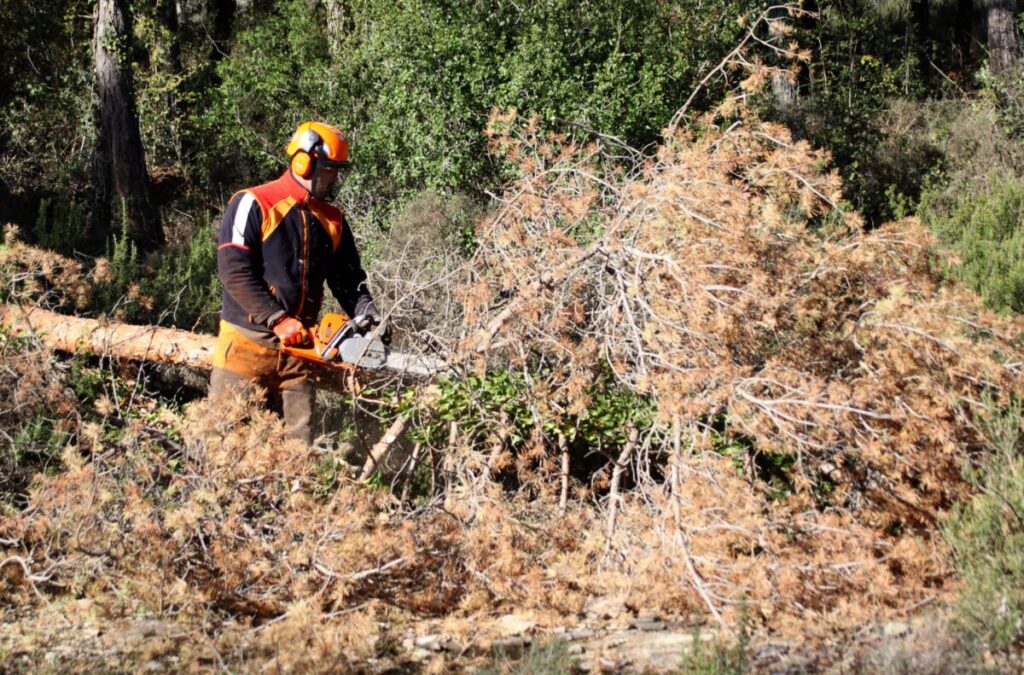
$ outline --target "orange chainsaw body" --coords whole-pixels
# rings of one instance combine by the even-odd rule
[[[283,351],[297,358],[325,366],[346,370],[353,370],[358,367],[354,364],[335,360],[338,349],[333,349],[328,353],[321,356],[323,349],[330,341],[332,337],[348,323],[349,319],[342,314],[334,313],[326,313],[316,328],[309,331],[313,343],[312,347],[282,347]]]

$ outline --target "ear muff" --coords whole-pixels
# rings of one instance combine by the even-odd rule
[[[319,153],[323,142],[322,138],[314,129],[310,128],[311,123],[306,123],[298,129],[289,144],[287,151],[291,158],[290,162],[291,170],[298,176],[302,178],[309,178],[313,173],[315,161],[313,153]]]
[[[291,170],[298,176],[305,179],[310,177],[313,172],[313,159],[307,151],[303,150],[299,150],[292,156],[291,163]]]

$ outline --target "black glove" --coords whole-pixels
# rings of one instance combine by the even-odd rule
[[[364,295],[359,298],[356,304],[353,318],[363,317],[361,328],[367,328],[380,323],[381,316],[372,299],[368,295]]]
[[[387,321],[381,328],[378,333],[379,338],[386,347],[390,347],[392,340],[392,326],[390,321]]]
[[[364,308],[362,313],[365,317],[367,326],[371,328],[381,323],[382,319],[380,312],[377,309],[372,300]]]
[[[363,320],[360,329],[368,331],[382,324],[382,316],[372,300],[367,296],[363,296],[357,303],[355,313],[357,317],[362,316]],[[389,320],[378,331],[378,337],[385,346],[390,346],[392,337],[392,328]]]

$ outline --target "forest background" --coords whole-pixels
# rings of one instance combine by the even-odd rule
[[[179,308],[163,322],[212,329],[217,309],[209,226],[235,189],[262,181],[284,167],[280,140],[304,118],[331,119],[350,135],[358,162],[339,199],[361,236],[368,269],[379,256],[380,233],[421,225],[430,236],[459,236],[471,248],[471,221],[514,173],[488,151],[483,132],[492,109],[514,107],[558,127],[607,134],[634,148],[650,150],[678,106],[744,33],[740,18],[762,8],[756,3],[597,2],[593,3],[473,3],[388,5],[372,2],[186,2],[110,4],[120,27],[97,42],[95,3],[8,3],[1,10],[13,44],[3,58],[1,220],[19,225],[25,240],[66,254],[74,251],[128,260],[129,239],[143,253],[156,252],[156,277],[129,279],[132,270],[114,270],[121,285],[138,280],[155,299],[152,310],[131,309],[137,319],[156,320],[171,306]],[[758,102],[765,116],[785,122],[795,135],[829,151],[846,184],[846,198],[871,227],[914,213],[965,256],[962,273],[995,308],[1021,310],[1021,280],[1015,241],[1019,111],[1015,85],[1019,14],[1014,2],[877,1],[816,4],[791,22],[791,41],[810,52],[791,82],[773,81],[773,94]],[[104,107],[94,85],[101,68],[119,72],[117,96]],[[142,145],[102,162],[117,135],[128,135],[135,124]],[[149,170],[144,189],[109,176],[140,166]],[[695,107],[708,110],[726,91],[712,85],[701,90]],[[173,271],[189,285],[180,297],[163,283]],[[439,215],[434,223],[409,223],[428,211]],[[979,261],[996,261],[1002,274],[988,274]],[[110,109],[123,104],[126,115],[114,122]]]
[[[347,131],[355,163],[338,196],[359,240],[363,261],[406,346],[462,315],[436,287],[409,303],[401,278],[411,265],[449,269],[486,249],[478,223],[494,214],[508,187],[529,171],[494,149],[504,111],[516,108],[530,134],[539,126],[562,139],[597,140],[642,164],[666,139],[665,130],[685,101],[698,140],[700,114],[721,111],[737,90],[729,69],[717,69],[761,15],[772,25],[747,56],[771,70],[765,85],[744,98],[745,116],[779,124],[817,150],[820,170],[836,170],[844,185],[835,213],[860,214],[856,225],[867,234],[908,217],[918,218],[949,256],[935,273],[940,280],[962,282],[979,295],[987,309],[1012,321],[1024,308],[1024,71],[1019,64],[1022,16],[1014,0],[826,0],[773,8],[758,2],[613,1],[463,2],[356,0],[213,0],[63,2],[3,0],[0,17],[9,39],[0,59],[0,223],[9,223],[5,249],[51,252],[91,279],[88,294],[27,291],[18,257],[4,258],[4,300],[33,300],[64,311],[213,333],[221,292],[216,276],[216,221],[231,193],[271,178],[285,167],[283,148],[290,131],[307,119],[324,119]],[[969,659],[1014,652],[1024,638],[1024,596],[1004,590],[1024,587],[1024,470],[1021,465],[1019,406],[1008,402],[991,424],[996,451],[964,468],[975,506],[959,508],[945,528],[964,590],[965,641],[984,646]],[[0,498],[7,514],[24,510],[36,470],[57,474],[70,463],[63,450],[74,436],[44,407],[6,423]],[[414,431],[422,441],[474,423],[482,406],[527,438],[529,423],[515,429],[529,387],[499,370],[443,383],[439,413]],[[574,422],[587,447],[606,446],[613,459],[631,442],[623,429],[656,425],[649,398],[602,383]],[[716,454],[748,456],[761,490],[777,498],[798,491],[790,472],[797,454],[769,451],[722,431]],[[75,359],[62,365],[82,403],[92,406],[110,365]],[[385,403],[373,410],[387,421],[410,410],[409,398],[386,389]],[[320,477],[341,469],[319,462]],[[5,337],[5,351],[26,348]],[[613,461],[616,489],[622,469]],[[595,492],[607,495],[608,479]]]

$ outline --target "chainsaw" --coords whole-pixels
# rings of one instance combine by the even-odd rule
[[[312,347],[282,347],[283,351],[297,358],[320,365],[345,370],[377,370],[388,365],[389,350],[380,335],[382,331],[380,326],[372,330],[366,316],[360,315],[350,319],[338,313],[327,313],[316,328],[310,331],[313,343]]]

